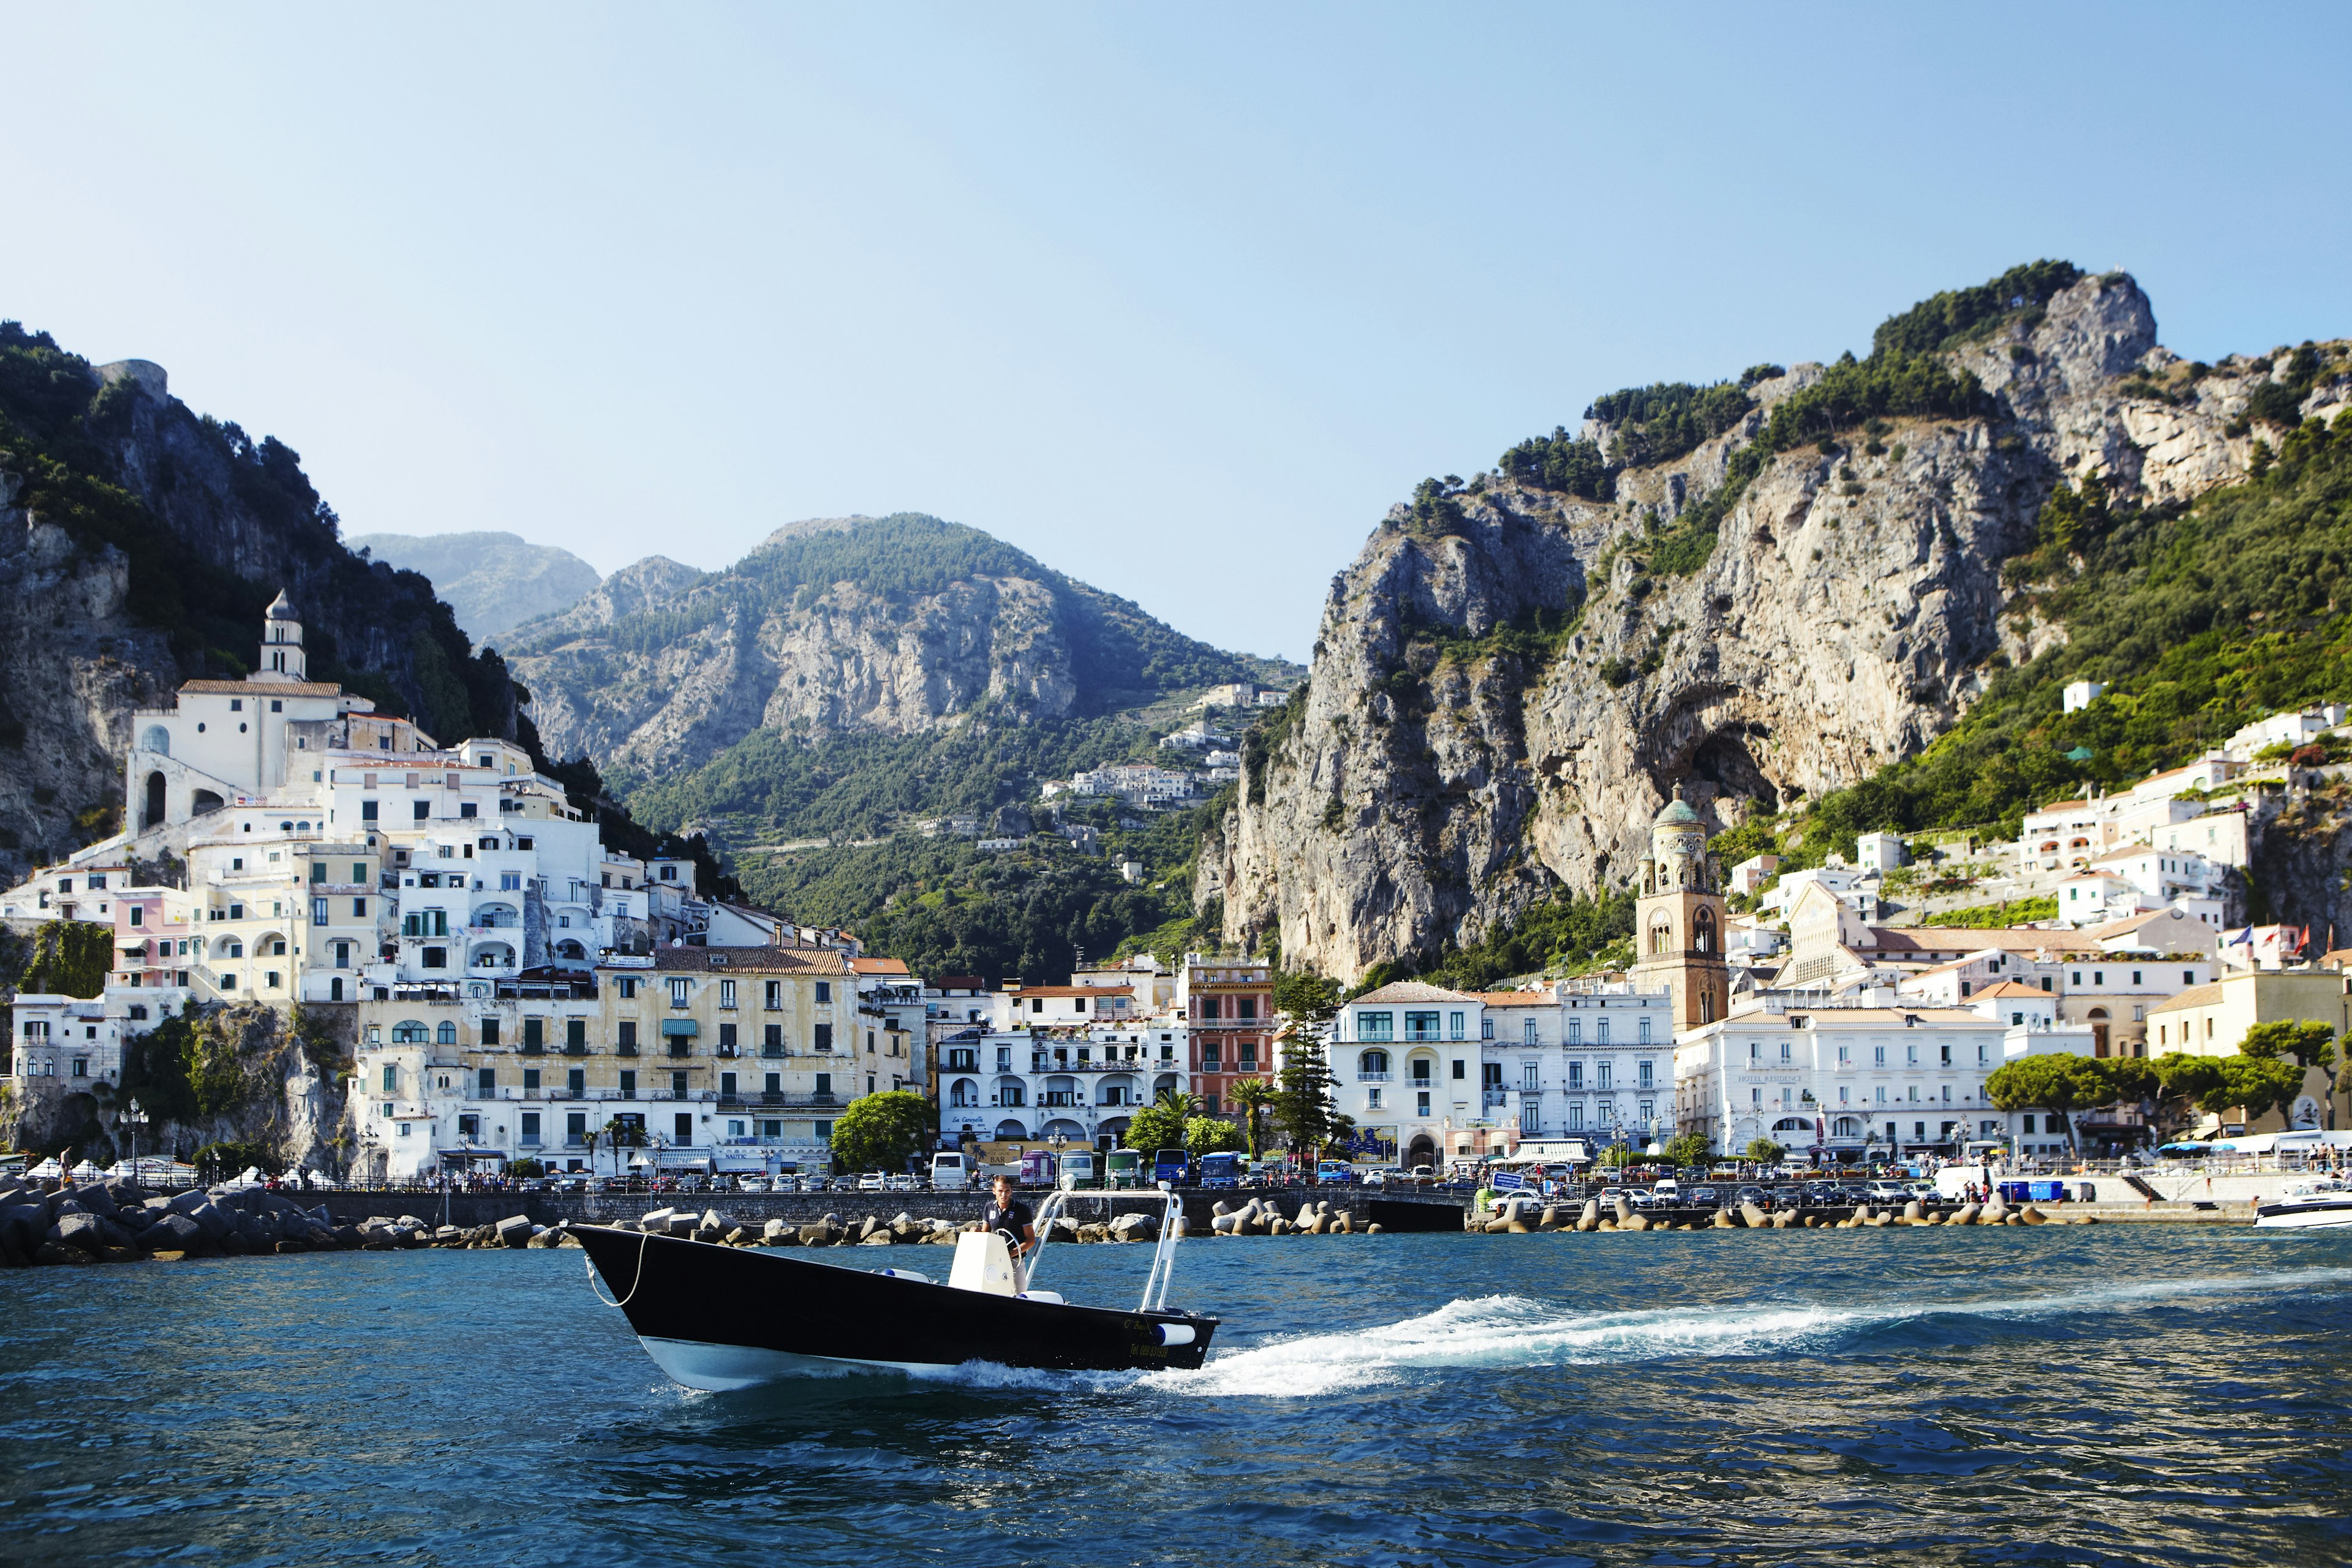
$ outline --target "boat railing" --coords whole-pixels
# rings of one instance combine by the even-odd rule
[[[1173,1253],[1183,1215],[1181,1200],[1168,1184],[1160,1184],[1157,1191],[1164,1205],[1151,1266],[1137,1310],[1143,1312],[1164,1311],[1166,1295],[1172,1282]],[[1025,1287],[1032,1288],[1055,1219],[1063,1218],[1072,1200],[1095,1201],[1150,1195],[1150,1189],[1085,1189],[1055,1188],[1040,1204],[1032,1220],[1038,1239],[1036,1251],[1026,1272]]]

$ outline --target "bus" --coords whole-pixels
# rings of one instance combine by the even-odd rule
[[[1139,1152],[1132,1149],[1120,1148],[1110,1151],[1105,1158],[1104,1186],[1116,1189],[1132,1189],[1143,1187],[1142,1157]]]
[[[1175,1185],[1184,1184],[1190,1173],[1190,1160],[1186,1152],[1180,1148],[1160,1150],[1155,1153],[1151,1178],[1154,1184],[1166,1183]]]
[[[1048,1150],[1029,1150],[1022,1152],[1019,1181],[1021,1185],[1050,1187],[1055,1184],[1056,1174],[1055,1156]]]
[[[971,1184],[973,1169],[973,1163],[962,1152],[937,1152],[931,1158],[930,1181],[935,1191],[963,1190]]]
[[[1244,1157],[1233,1152],[1216,1152],[1203,1155],[1199,1162],[1199,1184],[1208,1189],[1236,1189],[1240,1186]]]
[[[1098,1187],[1101,1184],[1101,1176],[1097,1164],[1097,1156],[1092,1150],[1072,1150],[1060,1156],[1059,1185],[1066,1189]]]

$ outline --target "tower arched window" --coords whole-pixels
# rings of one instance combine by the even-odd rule
[[[1666,920],[1661,919],[1651,926],[1650,938],[1650,952],[1652,956],[1664,956],[1672,951],[1672,926]]]
[[[1693,942],[1694,949],[1702,953],[1711,953],[1716,951],[1714,921],[1711,910],[1703,908],[1696,912]]]

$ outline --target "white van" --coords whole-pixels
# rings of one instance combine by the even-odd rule
[[[936,1152],[932,1157],[930,1170],[930,1184],[936,1190],[961,1190],[969,1186],[972,1173],[972,1165],[967,1155],[960,1152]]]

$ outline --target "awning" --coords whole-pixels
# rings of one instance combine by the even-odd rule
[[[698,1033],[698,1021],[689,1018],[664,1018],[661,1023],[660,1033],[666,1037],[692,1037]]]

